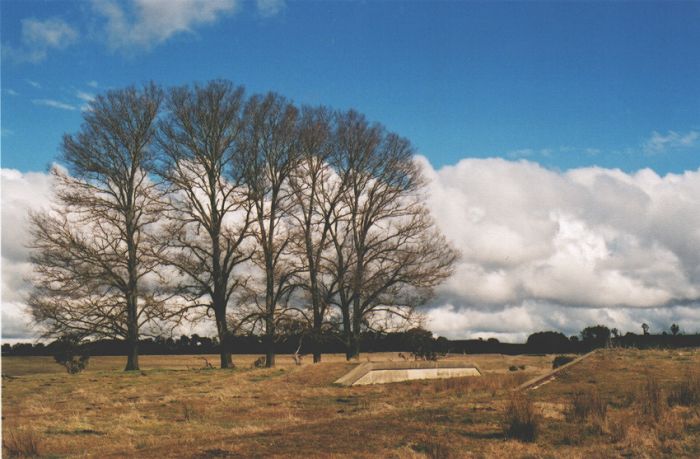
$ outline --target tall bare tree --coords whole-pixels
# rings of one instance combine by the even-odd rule
[[[160,246],[156,233],[161,210],[160,196],[155,183],[150,178],[154,157],[152,142],[155,133],[154,124],[162,99],[162,91],[152,84],[139,89],[132,87],[98,96],[84,113],[84,122],[77,134],[64,136],[62,146],[62,161],[68,172],[54,168],[56,202],[53,211],[31,214],[32,230],[31,259],[35,267],[34,290],[29,302],[35,320],[45,326],[49,336],[71,333],[83,336],[121,338],[126,340],[129,347],[126,370],[139,370],[138,351],[139,330],[146,323],[165,318],[165,306],[156,289],[160,282],[157,271]]]
[[[334,139],[333,113],[324,108],[313,108],[305,107],[302,111],[299,130],[299,162],[297,168],[290,174],[290,187],[293,193],[294,205],[290,215],[295,223],[296,235],[294,247],[302,260],[304,281],[300,283],[307,293],[311,308],[311,327],[313,362],[321,362],[320,343],[324,330],[324,324],[334,287],[333,278],[326,275],[325,254],[329,248],[331,228],[338,216],[337,209],[342,199],[345,183],[342,177],[337,174],[333,166],[338,162]]]
[[[158,141],[164,160],[160,173],[167,184],[169,193],[168,231],[170,242],[164,261],[173,266],[184,276],[180,292],[191,307],[204,309],[207,315],[213,313],[221,346],[220,362],[221,368],[233,367],[231,352],[231,337],[227,322],[227,309],[238,290],[244,287],[245,277],[235,272],[238,266],[250,259],[251,251],[245,244],[250,223],[251,206],[243,191],[241,171],[237,169],[235,154],[242,128],[243,89],[224,81],[213,81],[204,86],[174,88],[170,91],[166,106],[168,115],[161,121]]]
[[[264,96],[252,96],[245,107],[243,135],[238,152],[243,169],[247,190],[247,198],[253,207],[253,232],[257,248],[253,259],[261,269],[263,279],[262,298],[256,298],[260,312],[258,316],[264,323],[264,337],[266,352],[266,366],[271,367],[275,365],[275,350],[276,322],[284,314],[288,300],[296,285],[294,281],[299,268],[290,262],[288,247],[292,234],[284,220],[294,203],[288,182],[290,175],[298,163],[298,135],[297,128],[298,110],[281,96],[270,93]]]
[[[397,319],[408,322],[414,317],[415,309],[429,299],[435,286],[451,274],[457,255],[436,228],[424,203],[422,194],[424,183],[417,165],[413,160],[414,152],[408,141],[388,132],[381,126],[369,124],[362,115],[352,111],[340,115],[337,124],[336,146],[344,159],[339,163],[339,175],[346,177],[347,185],[344,189],[342,216],[330,229],[335,251],[334,269],[339,289],[335,298],[341,311],[348,358],[357,357],[359,353],[360,335],[363,328],[368,328]]]

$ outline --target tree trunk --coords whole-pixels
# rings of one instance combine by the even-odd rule
[[[129,346],[125,371],[134,371],[139,370],[138,345],[139,336],[137,310],[137,303],[135,287],[127,297],[127,326],[128,334],[127,341]]]
[[[275,366],[275,349],[274,343],[275,327],[274,320],[271,316],[266,319],[265,347],[266,353],[266,358],[265,365],[267,368],[271,368]]]
[[[359,360],[360,354],[360,340],[359,329],[357,330],[353,330],[349,351],[347,358],[347,360]]]
[[[231,346],[231,338],[226,321],[225,312],[220,309],[222,308],[217,308],[215,315],[220,345],[220,368],[224,369],[227,368],[236,368],[232,361]]]
[[[342,308],[343,322],[343,327],[344,341],[346,352],[346,360],[351,360],[352,356],[352,347],[353,349],[352,340],[352,333],[350,317],[349,309],[349,305],[345,304]]]
[[[322,332],[322,320],[320,312],[318,305],[319,301],[316,301],[317,306],[314,306],[314,321],[312,333],[313,338],[312,345],[313,359],[313,363],[321,363]]]
[[[127,358],[127,363],[124,371],[136,371],[140,369],[139,364],[138,339],[134,341],[130,339],[128,342],[129,348]]]

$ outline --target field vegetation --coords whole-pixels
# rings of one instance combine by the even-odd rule
[[[290,356],[279,356],[276,368],[251,368],[256,356],[235,356],[236,369],[206,369],[205,358],[216,364],[218,356],[142,356],[140,372],[122,372],[123,357],[93,357],[86,371],[72,376],[49,357],[3,357],[3,457],[38,455],[44,457],[291,457],[507,457],[700,457],[700,352],[696,350],[645,350],[613,349],[600,351],[557,374],[556,379],[530,391],[514,391],[520,384],[551,369],[553,355],[531,356],[472,355],[448,357],[477,363],[485,376],[355,387],[338,387],[332,383],[351,368],[344,355],[330,355],[321,363],[296,365]],[[372,360],[399,360],[397,354],[366,354]]]

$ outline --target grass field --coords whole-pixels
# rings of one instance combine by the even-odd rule
[[[698,350],[642,351],[613,349],[601,351],[558,375],[555,380],[525,394],[513,391],[519,384],[550,369],[553,356],[504,356],[496,355],[452,356],[478,364],[486,375],[478,377],[341,388],[331,383],[353,367],[341,355],[324,356],[324,363],[295,366],[290,356],[280,356],[276,369],[251,369],[255,356],[235,356],[236,370],[206,370],[201,356],[142,356],[142,372],[123,373],[124,357],[93,357],[87,370],[78,375],[69,375],[49,357],[3,357],[2,404],[3,458],[24,452],[47,457],[342,457],[700,457],[700,398],[700,355]],[[536,435],[532,442],[508,438],[508,426],[513,426],[513,417],[521,419],[523,410]],[[361,360],[399,360],[397,354],[367,354]],[[509,371],[510,366],[523,366],[525,370]],[[217,356],[204,356],[215,365]]]

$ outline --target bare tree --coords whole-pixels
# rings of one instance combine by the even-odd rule
[[[243,89],[224,81],[213,81],[204,86],[174,88],[170,91],[166,106],[168,114],[160,124],[159,145],[163,154],[163,166],[160,173],[169,187],[169,248],[164,259],[165,263],[175,267],[184,277],[180,292],[192,308],[204,308],[206,315],[213,313],[221,346],[220,362],[221,368],[233,368],[230,333],[227,323],[227,309],[237,291],[244,287],[245,277],[234,271],[238,266],[250,259],[251,251],[245,244],[250,223],[251,207],[243,191],[240,172],[237,168],[235,153],[242,128]]]
[[[422,193],[424,183],[417,165],[413,160],[414,152],[408,141],[384,130],[381,126],[369,124],[362,115],[352,111],[341,115],[338,120],[336,146],[344,157],[337,172],[347,180],[342,202],[343,208],[341,218],[332,227],[331,235],[335,249],[334,272],[337,277],[338,292],[335,300],[341,311],[348,358],[357,357],[359,353],[359,340],[362,329],[390,323],[398,318],[405,323],[415,318],[415,309],[430,299],[434,287],[451,274],[457,255],[436,228],[424,203]]]
[[[294,205],[290,215],[295,223],[296,233],[293,246],[294,251],[299,254],[305,280],[299,283],[307,293],[310,301],[311,315],[310,325],[312,338],[311,343],[314,364],[321,361],[320,345],[324,330],[324,324],[333,290],[333,283],[327,284],[323,279],[332,281],[332,277],[326,276],[325,255],[329,247],[331,228],[338,216],[337,209],[342,199],[345,183],[332,167],[338,160],[333,135],[333,114],[324,108],[306,108],[302,110],[299,133],[299,164],[290,176],[290,187],[293,193]]]
[[[297,120],[299,111],[281,96],[271,93],[264,96],[254,96],[249,100],[245,109],[243,135],[238,151],[247,189],[247,198],[253,207],[253,232],[257,248],[253,259],[262,272],[264,298],[254,297],[260,313],[256,316],[264,323],[264,337],[266,352],[266,367],[275,366],[275,351],[276,321],[286,312],[288,301],[296,285],[294,281],[298,270],[289,259],[288,247],[292,234],[284,220],[293,204],[288,184],[290,174],[297,166],[298,150]]]
[[[160,195],[149,174],[153,169],[153,151],[151,146],[155,131],[154,124],[162,99],[162,91],[152,84],[139,89],[133,88],[109,92],[96,98],[84,114],[84,122],[78,134],[64,136],[62,146],[62,161],[67,167],[67,173],[56,167],[53,171],[56,201],[53,211],[31,214],[32,260],[35,266],[34,289],[29,302],[34,319],[46,327],[47,336],[67,334],[126,339],[129,349],[126,370],[139,370],[138,351],[139,330],[146,324],[166,317],[165,300],[159,296],[157,286],[162,283],[157,271],[160,246],[156,233],[161,210]]]

